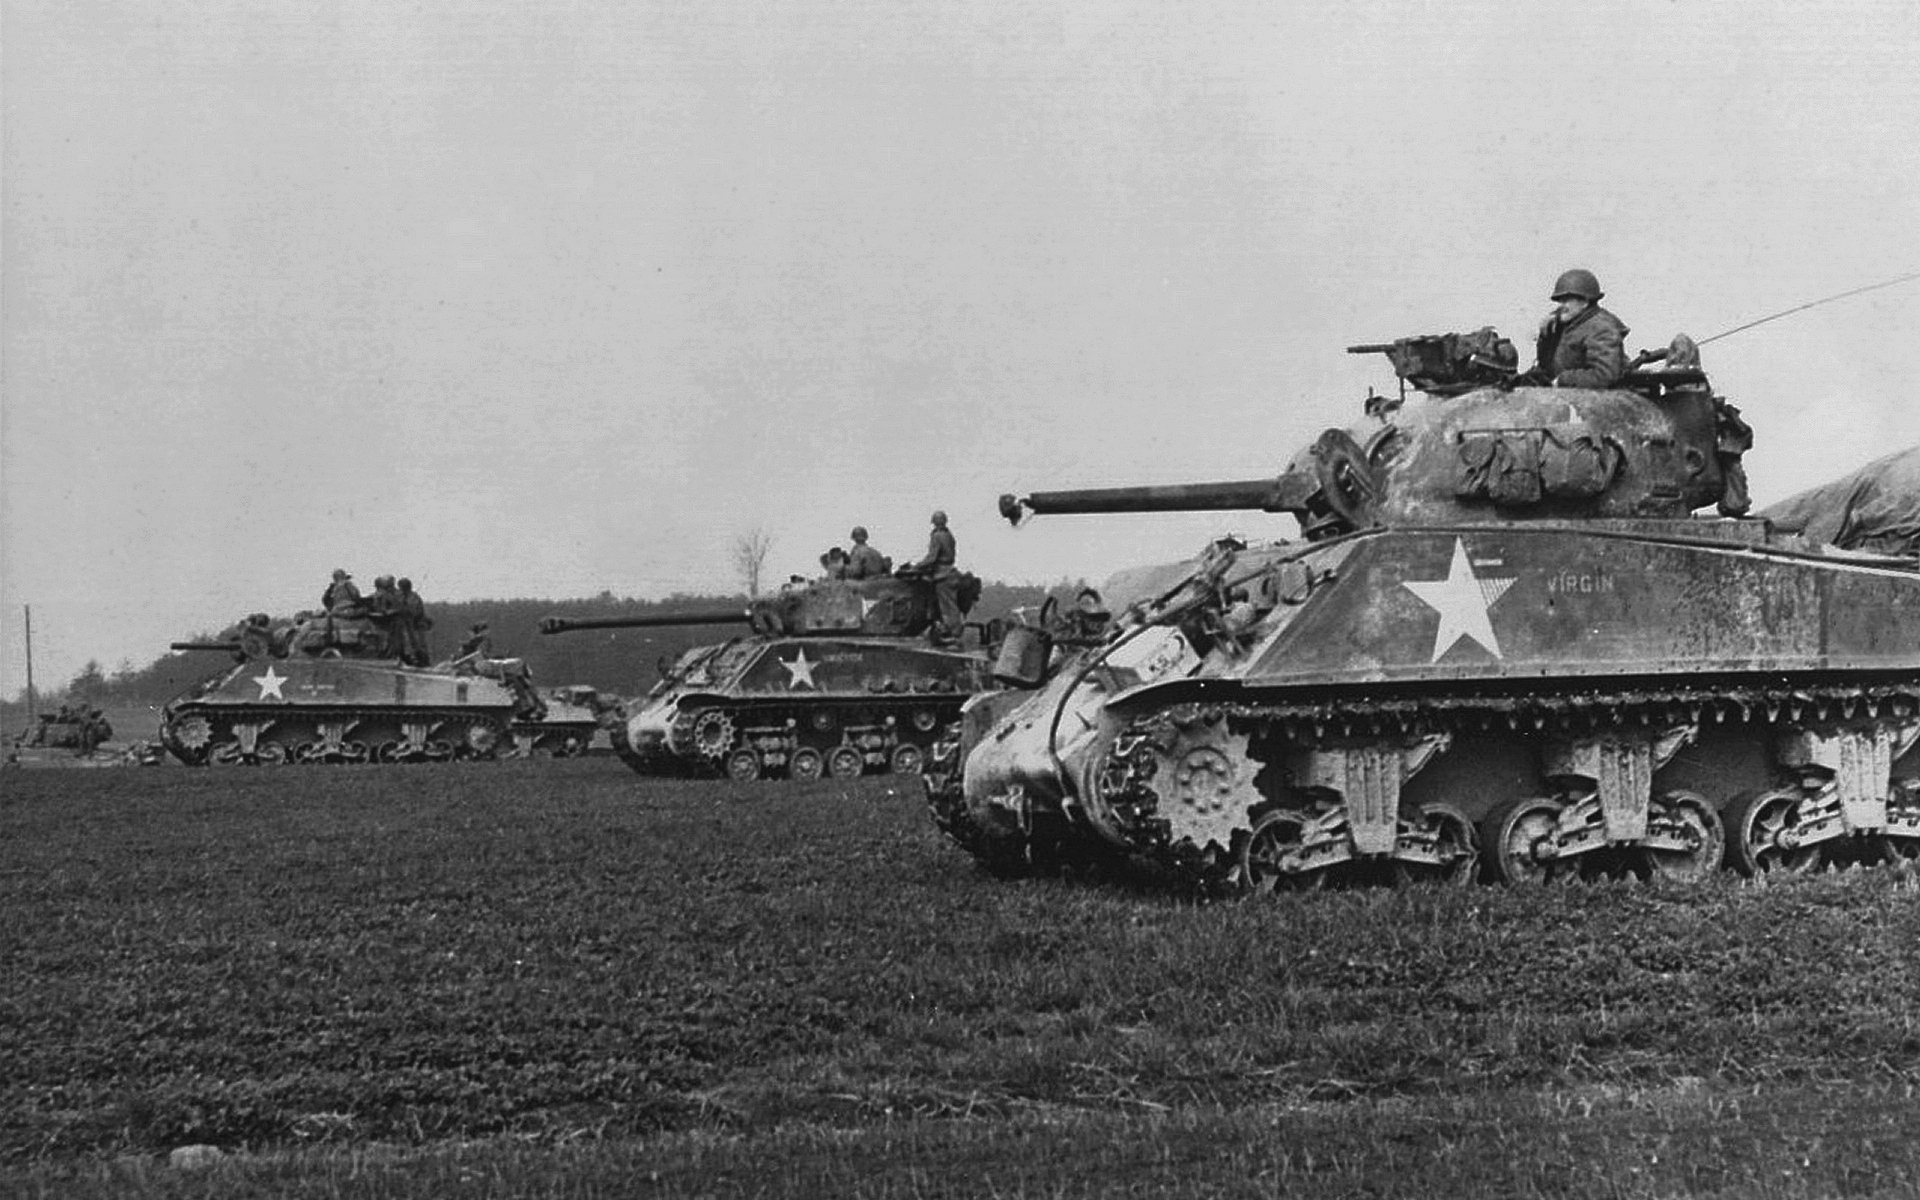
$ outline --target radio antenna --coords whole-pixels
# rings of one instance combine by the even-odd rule
[[[1852,296],[1893,286],[1920,278],[1920,272],[1913,272],[1895,278],[1849,290],[1792,307],[1729,329],[1700,340],[1695,345],[1704,345],[1789,315]]]

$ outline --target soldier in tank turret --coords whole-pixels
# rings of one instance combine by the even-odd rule
[[[329,613],[337,608],[358,606],[361,602],[361,595],[356,585],[352,583],[352,575],[343,568],[336,568],[332,574],[332,580],[323,592],[321,609]]]
[[[848,568],[849,556],[843,548],[835,546],[822,554],[819,559],[825,580],[842,580],[848,577]]]
[[[938,621],[929,634],[936,643],[957,641],[961,633],[963,620],[958,599],[960,575],[955,564],[957,559],[957,541],[948,527],[948,519],[945,511],[935,510],[930,517],[931,527],[928,550],[925,556],[910,568],[912,573],[929,581],[933,588],[938,608]]]
[[[1628,372],[1624,343],[1629,330],[1616,316],[1598,304],[1604,294],[1594,273],[1583,268],[1564,271],[1555,283],[1551,297],[1556,306],[1541,327],[1537,343],[1536,366],[1516,382],[1552,387],[1606,389],[1616,386]]]
[[[462,643],[456,657],[456,662],[466,662],[491,657],[491,640],[488,622],[477,622],[472,625],[468,636]]]
[[[891,561],[868,543],[869,534],[865,526],[854,526],[850,534],[853,545],[850,552],[845,577],[851,580],[859,580],[885,577],[891,573]]]

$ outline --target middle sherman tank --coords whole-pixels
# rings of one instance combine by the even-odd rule
[[[745,634],[689,650],[661,668],[662,678],[644,699],[629,704],[609,730],[614,749],[634,770],[647,775],[723,774],[733,779],[851,777],[867,773],[917,774],[933,741],[953,722],[966,698],[992,685],[985,648],[991,638],[985,627],[968,626],[981,639],[976,650],[926,641],[937,611],[931,584],[898,574],[863,580],[825,580],[799,584],[746,606],[667,615],[544,620],[542,633],[697,625],[739,625]],[[963,613],[971,610],[981,591],[977,578],[962,574],[957,595]]]
[[[1035,657],[1025,688],[977,698],[930,758],[926,776],[934,819],[988,867],[1006,872],[1107,855],[1149,859],[1199,884],[1257,890],[1315,886],[1339,878],[1532,881],[1624,872],[1696,880],[1727,862],[1743,872],[1807,871],[1829,862],[1920,858],[1920,563],[1896,556],[1841,552],[1763,521],[1694,515],[1723,498],[1725,409],[1700,370],[1641,371],[1607,391],[1510,385],[1448,335],[1379,346],[1424,394],[1370,402],[1367,421],[1323,434],[1276,478],[1217,484],[1038,493],[1001,500],[1006,516],[1212,509],[1293,513],[1304,539],[1252,545],[1222,539],[1190,561],[1125,573],[1106,589],[1115,628],[1092,646]],[[1016,631],[1044,648],[1044,630]]]

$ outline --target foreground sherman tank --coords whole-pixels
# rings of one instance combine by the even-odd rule
[[[435,761],[538,753],[562,756],[584,750],[597,725],[590,707],[552,704],[536,693],[522,660],[469,658],[427,667],[406,666],[388,653],[387,639],[371,618],[321,613],[273,626],[262,617],[250,618],[233,641],[173,644],[176,650],[224,651],[233,654],[236,664],[164,706],[159,739],[169,752],[186,765]]]
[[[1047,658],[1045,630],[1015,630],[1029,644],[1027,689],[976,698],[927,765],[930,803],[939,826],[992,869],[1011,871],[1102,856],[1146,857],[1204,886],[1313,887],[1333,878],[1535,881],[1626,871],[1691,881],[1727,863],[1748,874],[1920,855],[1920,564],[1911,558],[1841,552],[1762,521],[1694,517],[1722,496],[1714,395],[1700,371],[1637,372],[1612,391],[1510,387],[1499,370],[1450,334],[1378,346],[1425,395],[1368,403],[1372,419],[1355,430],[1329,430],[1274,479],[1203,485],[1040,493],[1001,500],[1005,515],[1243,509],[1296,515],[1305,540],[1251,546],[1222,540],[1191,562],[1128,573],[1108,588],[1119,619],[1099,644]]]
[[[541,632],[738,624],[751,632],[724,642],[693,648],[662,668],[662,679],[645,699],[630,705],[611,731],[615,750],[641,774],[722,774],[741,781],[773,776],[801,779],[918,772],[933,741],[957,716],[965,698],[992,685],[985,655],[931,646],[923,638],[937,613],[931,589],[925,582],[896,575],[863,581],[822,581],[796,587],[749,607],[660,616],[577,619],[547,618]],[[976,578],[962,576],[959,598],[965,612],[980,592]]]

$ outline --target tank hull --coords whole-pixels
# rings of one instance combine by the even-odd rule
[[[1189,569],[1187,591],[1102,649],[1065,664],[1040,691],[979,699],[932,758],[928,778],[935,819],[982,861],[1008,868],[1084,855],[1150,854],[1196,880],[1256,888],[1310,886],[1357,871],[1458,880],[1483,875],[1513,881],[1622,870],[1690,879],[1729,863],[1744,871],[1806,870],[1830,860],[1920,857],[1920,572],[1902,560],[1817,553],[1755,521],[1595,519],[1376,529],[1311,545],[1245,550]]]
[[[692,653],[692,665],[630,710],[613,742],[617,753],[638,772],[649,775],[725,776],[742,781],[767,777],[808,779],[892,772],[917,774],[937,737],[954,720],[967,697],[991,686],[988,664],[981,655],[941,650],[904,638],[771,638],[748,639]]]
[[[171,755],[187,765],[433,761],[491,756],[510,745],[510,729],[523,706],[505,681],[482,675],[405,667],[391,660],[291,656],[286,658],[252,659],[210,679],[163,709],[160,739]]]

